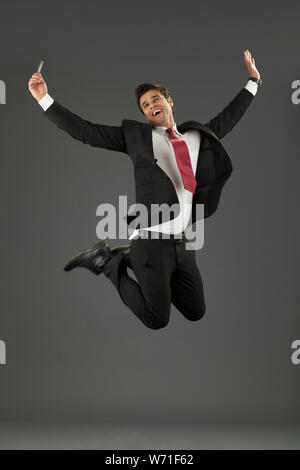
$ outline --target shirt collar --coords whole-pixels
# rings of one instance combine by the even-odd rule
[[[167,135],[166,131],[167,127],[161,126],[153,126],[153,129],[161,134]],[[173,127],[173,128],[176,134],[177,133],[180,137],[182,134],[178,131],[177,127],[176,122]]]

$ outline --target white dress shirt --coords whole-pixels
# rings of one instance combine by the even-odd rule
[[[142,229],[151,231],[160,232],[167,234],[178,234],[182,232],[186,229],[190,218],[192,207],[193,194],[184,188],[180,172],[177,164],[173,146],[166,131],[167,127],[156,126],[152,126],[152,136],[154,155],[157,163],[161,168],[170,178],[175,188],[179,202],[180,212],[173,220]],[[176,122],[173,127],[175,134],[186,142],[189,151],[193,172],[196,173],[197,164],[201,140],[201,134],[199,130],[193,129],[189,129],[183,135],[178,131]],[[47,94],[38,102],[45,112],[51,106],[54,100]],[[254,81],[249,80],[245,87],[252,95],[256,95],[258,86]],[[129,238],[130,240],[137,237],[139,233],[139,229],[135,229]]]
[[[176,212],[179,211],[178,215],[172,220],[164,222],[160,224],[145,228],[143,229],[168,234],[179,234],[184,231],[188,224],[192,207],[193,193],[184,188],[181,175],[177,163],[173,146],[166,131],[167,127],[153,126],[152,131],[152,136],[154,156],[157,160],[157,164],[170,178],[175,188],[178,197],[179,205]],[[176,122],[173,127],[176,136],[186,142],[189,152],[192,168],[195,175],[197,164],[201,140],[201,135],[199,130],[195,129],[189,129],[183,135],[178,131]],[[135,238],[138,234],[138,228],[132,234],[129,239]]]

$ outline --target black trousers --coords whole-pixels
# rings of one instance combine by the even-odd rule
[[[146,327],[153,329],[159,329],[164,327],[169,323],[171,303],[189,320],[194,321],[202,318],[206,310],[202,280],[196,261],[195,250],[185,250],[186,240],[156,238],[137,238],[132,241],[129,255],[130,263],[138,283],[127,274],[127,267],[122,252],[118,253],[104,265],[103,271],[106,276],[115,286],[124,304],[143,322]]]

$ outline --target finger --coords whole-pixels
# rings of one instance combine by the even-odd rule
[[[40,82],[36,80],[30,80],[29,83],[30,86],[33,86],[40,85]]]

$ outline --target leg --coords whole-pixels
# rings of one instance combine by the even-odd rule
[[[206,309],[202,279],[196,262],[195,250],[185,250],[185,243],[177,245],[177,267],[173,274],[171,281],[171,301],[180,312],[189,320],[193,321],[201,319],[205,313]]]
[[[124,304],[148,327],[152,329],[158,329],[166,326],[169,320],[171,304],[171,293],[170,286],[172,273],[175,268],[174,250],[169,240],[145,239],[138,238],[132,242],[129,255],[130,261],[130,265],[138,281],[138,283],[128,275],[122,252],[117,252],[111,260],[107,262],[103,268],[103,272],[111,281],[117,289]]]
[[[111,251],[114,255],[115,254],[118,252],[122,251],[124,260],[126,265],[127,266],[131,268],[130,259],[130,254],[131,244],[126,245],[118,246],[116,247],[111,249]]]

